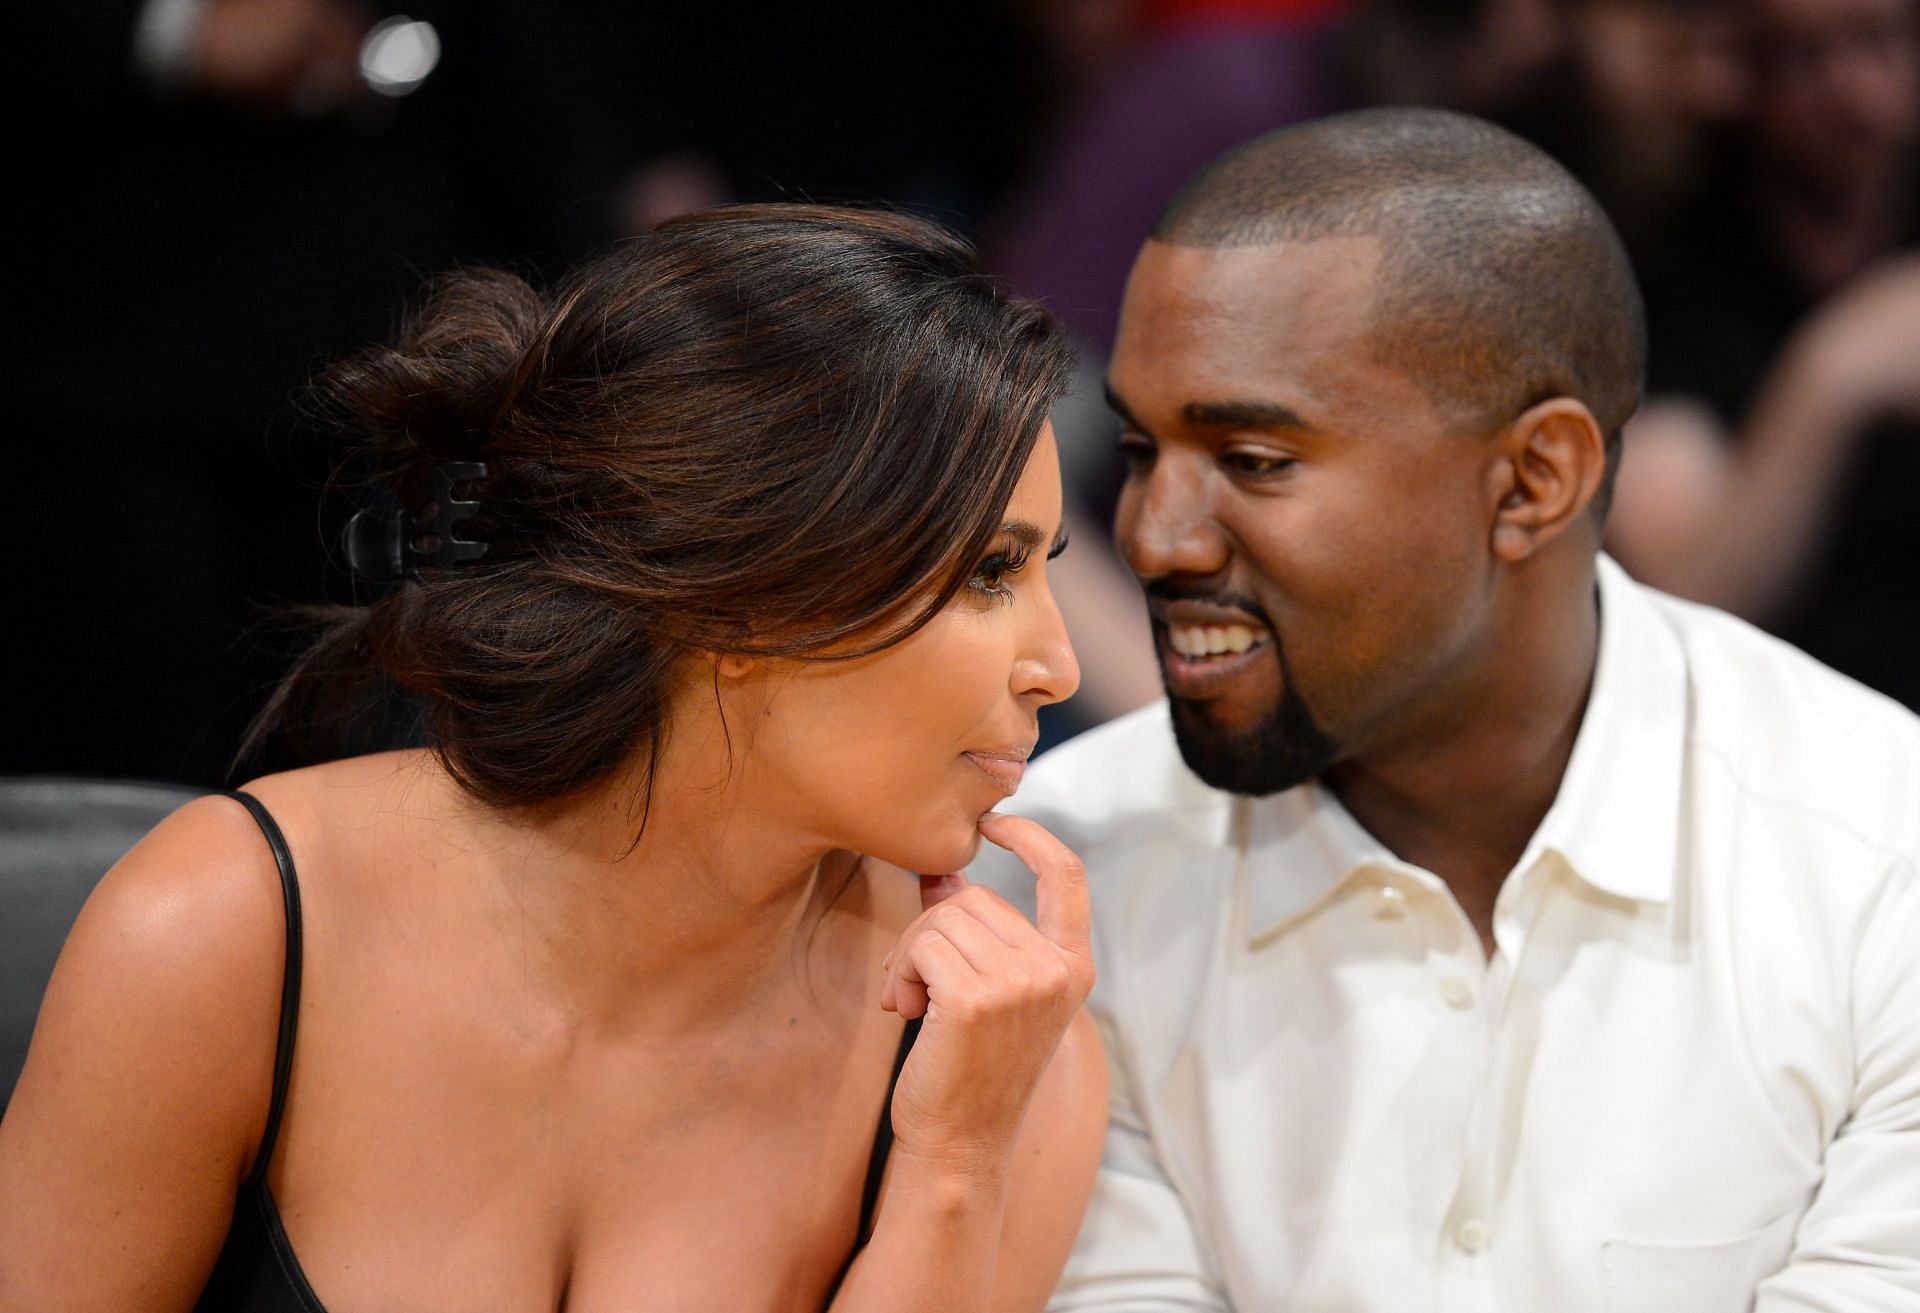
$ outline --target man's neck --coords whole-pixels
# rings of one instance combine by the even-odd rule
[[[1592,589],[1555,589],[1563,600],[1530,599],[1515,607],[1512,641],[1504,641],[1496,662],[1474,672],[1467,684],[1448,691],[1453,704],[1444,733],[1411,739],[1381,754],[1360,754],[1331,768],[1325,781],[1360,824],[1395,855],[1444,879],[1491,953],[1494,904],[1504,880],[1519,861],[1557,795],[1581,723],[1593,677],[1598,647],[1598,613]]]

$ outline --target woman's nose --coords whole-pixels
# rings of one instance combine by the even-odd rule
[[[1042,593],[1031,614],[1034,618],[1030,629],[1023,637],[1021,652],[1013,671],[1013,692],[1017,695],[1036,697],[1042,704],[1061,702],[1072,696],[1080,685],[1080,668],[1069,639],[1064,621],[1049,590]]]

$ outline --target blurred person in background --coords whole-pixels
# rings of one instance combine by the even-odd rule
[[[1631,433],[1608,545],[1639,578],[1761,622],[1829,664],[1920,708],[1920,527],[1913,490],[1920,482],[1920,263],[1909,253],[1919,235],[1920,29],[1913,0],[1752,0],[1754,96],[1721,170],[1645,261],[1651,343],[1650,402]]]
[[[1539,72],[1493,117],[1555,156],[1599,198],[1635,258],[1644,258],[1677,213],[1696,198],[1727,133],[1748,109],[1751,97],[1748,0],[1562,0],[1556,11],[1562,40],[1560,57]]]

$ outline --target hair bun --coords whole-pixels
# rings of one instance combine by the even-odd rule
[[[540,294],[522,278],[503,271],[479,268],[454,272],[435,281],[392,345],[371,348],[332,367],[317,380],[314,393],[322,413],[345,430],[363,435],[372,456],[376,476],[400,488],[440,461],[478,457],[485,447],[493,424],[523,385],[530,367],[529,350],[539,336],[547,308]]]

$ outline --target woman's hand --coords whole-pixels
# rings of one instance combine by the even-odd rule
[[[1037,927],[994,893],[955,875],[922,876],[923,910],[887,959],[881,1005],[908,1018],[925,1015],[923,1026],[892,1098],[894,1154],[952,1174],[1001,1179],[1031,1096],[1061,1036],[1093,985],[1088,898],[1083,868],[1077,856],[1032,820],[989,813],[979,824],[985,838],[1017,855],[1037,877]]]

